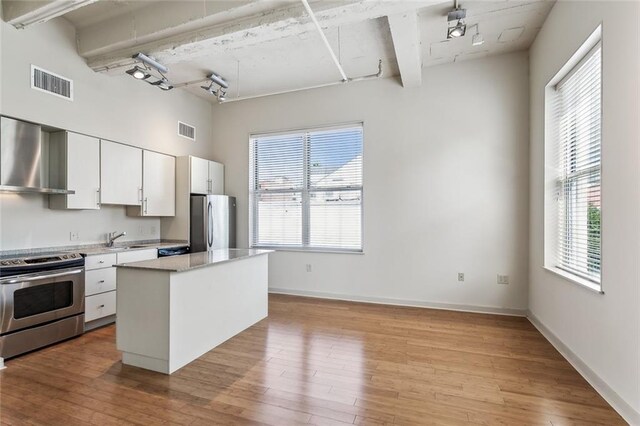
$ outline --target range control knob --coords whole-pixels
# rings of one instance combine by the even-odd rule
[[[1,264],[4,265],[9,265],[12,263],[9,261],[2,261]]]
[[[15,264],[19,264],[22,262],[19,260],[13,260],[12,263]]]
[[[76,254],[72,254],[68,256],[71,258],[75,258],[76,256]]]
[[[70,257],[67,255],[63,255],[62,257],[63,259],[67,259]]]

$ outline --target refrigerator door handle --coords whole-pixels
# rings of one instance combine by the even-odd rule
[[[211,249],[213,244],[213,218],[212,205],[210,201],[209,200],[207,208],[208,232],[207,238],[208,242],[208,249]]]

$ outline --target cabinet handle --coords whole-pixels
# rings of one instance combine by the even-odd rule
[[[100,189],[99,187],[96,191],[96,198],[97,196],[96,205],[98,207],[100,207]]]
[[[106,280],[102,280],[98,281],[98,283],[104,283],[105,281]]]
[[[97,263],[103,264],[104,262],[104,260],[101,260]]]
[[[103,304],[101,305],[100,306],[99,304],[98,309],[104,308],[106,306]]]
[[[138,188],[139,197],[139,201],[142,205],[143,197],[143,190],[142,188]]]
[[[147,214],[148,206],[148,198],[145,197],[144,200],[144,214]]]

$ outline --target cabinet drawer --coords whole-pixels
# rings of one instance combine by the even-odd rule
[[[116,253],[108,253],[110,254],[94,255],[85,257],[85,270],[90,270],[110,267],[117,263],[116,260]]]
[[[116,313],[116,291],[110,291],[110,292],[98,294],[86,297],[85,302],[85,322],[89,322],[97,319],[111,315]]]
[[[112,267],[92,270],[85,271],[85,296],[116,290],[116,268]]]
[[[151,249],[137,250],[133,251],[129,251],[117,253],[117,263],[128,263],[146,260],[155,259],[157,258],[157,248],[153,248]]]

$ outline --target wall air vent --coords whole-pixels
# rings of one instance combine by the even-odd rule
[[[178,133],[179,135],[191,140],[194,141],[196,140],[196,129],[195,127],[182,122],[178,121]]]
[[[31,86],[33,89],[48,93],[68,100],[73,101],[73,80],[61,76],[33,65],[31,67]]]

